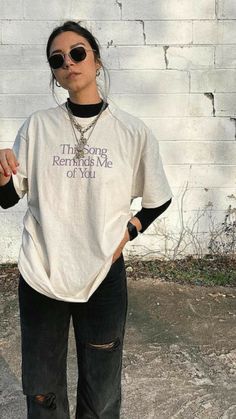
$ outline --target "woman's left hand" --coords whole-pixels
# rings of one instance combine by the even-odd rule
[[[112,263],[114,263],[120,256],[122,252],[125,245],[130,239],[128,231],[128,229],[127,228],[124,236],[122,240],[119,245],[115,251],[113,255]]]

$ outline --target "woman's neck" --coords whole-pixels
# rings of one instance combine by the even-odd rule
[[[74,104],[83,105],[92,105],[101,102],[101,98],[96,88],[96,91],[86,92],[81,91],[79,92],[70,92],[69,90],[69,97],[72,103],[73,102]]]

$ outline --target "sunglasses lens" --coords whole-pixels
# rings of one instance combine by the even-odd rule
[[[78,62],[83,61],[86,57],[86,52],[84,48],[82,47],[76,47],[71,50],[69,55],[74,62]],[[55,54],[50,57],[49,58],[49,63],[52,69],[57,69],[63,66],[64,62],[64,58],[62,54]]]
[[[55,54],[50,57],[49,58],[49,63],[51,67],[51,68],[56,69],[60,68],[63,64],[64,63],[64,59],[62,55],[60,54]]]
[[[70,55],[72,59],[76,62],[78,62],[83,61],[86,57],[86,52],[84,48],[82,47],[75,47],[77,48],[73,48],[70,52]]]

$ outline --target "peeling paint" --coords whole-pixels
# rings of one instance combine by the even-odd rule
[[[113,40],[111,40],[107,42],[107,48],[109,48],[111,46],[115,46],[113,44]]]
[[[234,122],[235,128],[235,137],[234,137],[236,141],[236,118],[232,117],[230,117],[230,120]]]
[[[227,198],[232,199],[236,199],[236,195],[232,194],[230,195],[228,195]]]
[[[214,205],[212,201],[208,201],[208,203],[206,205],[207,208],[215,206]]]
[[[164,52],[164,56],[166,67],[166,69],[168,69],[169,61],[167,57],[167,51],[169,48],[169,46],[163,46]]]
[[[209,99],[211,100],[213,109],[213,115],[215,118],[215,106],[214,99],[215,101],[214,94],[211,92],[208,92],[204,93],[204,95],[205,96]]]
[[[141,23],[143,31],[144,45],[146,45],[146,37],[145,30],[144,21],[143,20],[139,20],[140,24]]]

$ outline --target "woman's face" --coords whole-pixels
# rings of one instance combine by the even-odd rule
[[[56,79],[61,86],[73,94],[88,90],[88,92],[97,87],[96,80],[96,70],[100,67],[100,63],[95,58],[94,53],[88,41],[83,37],[76,33],[71,31],[60,33],[53,41],[50,50],[50,56],[59,52],[65,55],[66,53],[63,66],[57,69],[52,69],[53,72]],[[68,54],[74,46],[83,46],[86,50],[87,55],[83,61],[77,62],[72,61]]]

